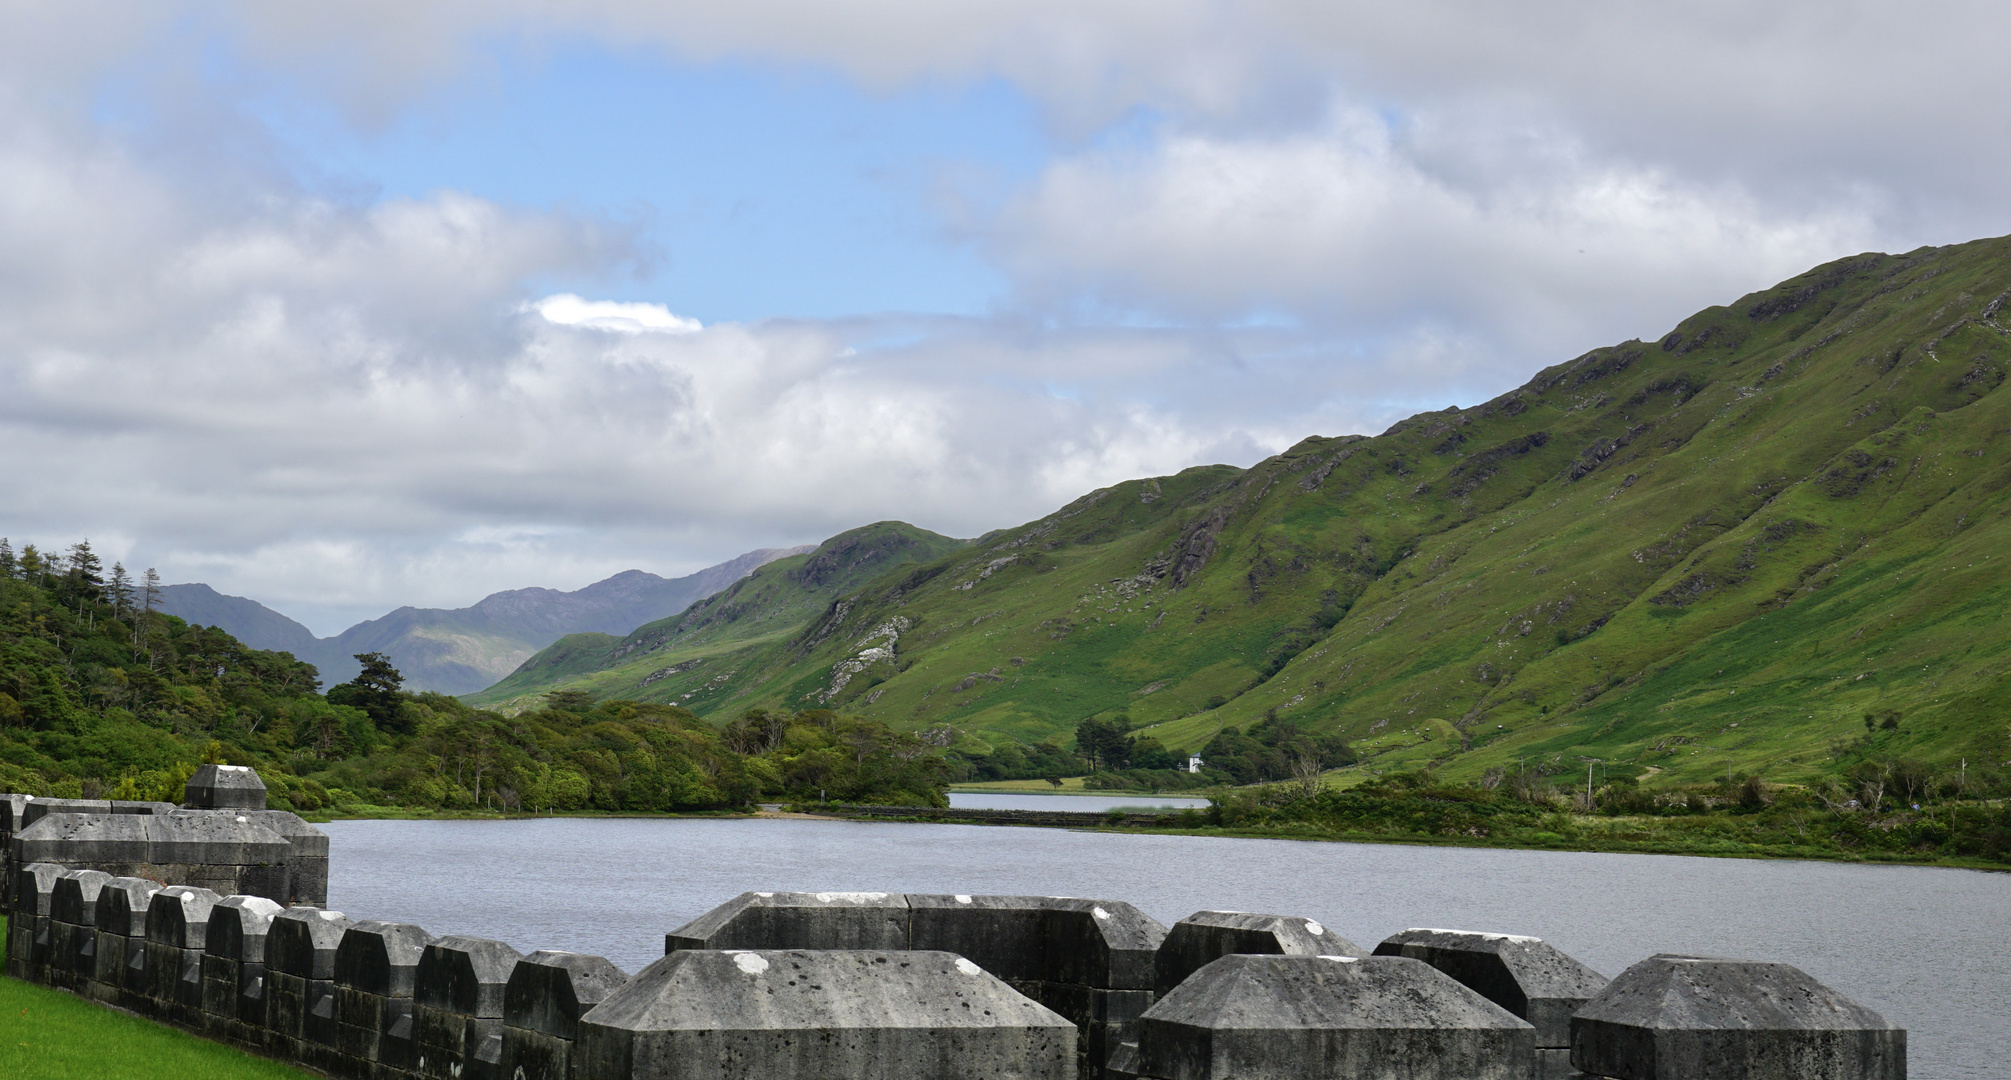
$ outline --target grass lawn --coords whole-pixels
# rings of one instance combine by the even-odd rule
[[[315,1075],[159,1024],[95,1004],[63,992],[0,976],[0,1076],[13,1080],[307,1080]]]

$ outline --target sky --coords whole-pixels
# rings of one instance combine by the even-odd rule
[[[1594,346],[1661,335],[1683,317],[1838,257],[2006,234],[2011,216],[2011,8],[1986,2],[1338,2],[1334,0],[737,0],[366,0],[314,5],[214,0],[0,2],[0,536],[53,548],[87,537],[104,558],[263,601],[325,635],[400,605],[458,607],[506,587],[576,588],[630,567],[676,577],[754,548],[802,544],[885,518],[964,537],[1034,519],[1097,486],[1214,462],[1247,466],[1308,436],[1377,432],[1407,414],[1484,401]]]

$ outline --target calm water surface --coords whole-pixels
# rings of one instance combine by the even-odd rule
[[[331,905],[353,917],[417,923],[434,932],[499,938],[521,949],[554,948],[605,955],[632,972],[661,955],[663,934],[743,891],[860,891],[1069,895],[1127,900],[1168,925],[1199,909],[1231,909],[1311,917],[1367,948],[1404,927],[1441,927],[1539,935],[1609,976],[1655,952],[1672,952],[1787,961],[1910,1029],[1909,1073],[1916,1080],[2003,1080],[2011,1067],[2011,875],[1928,868],[1092,833],[1029,828],[788,820],[547,819],[504,822],[345,821],[322,826],[332,838]]]
[[[1208,808],[1209,799],[1202,797],[1147,795],[1054,795],[1037,793],[951,792],[948,797],[951,808],[1089,812],[1099,813],[1118,808],[1161,809]]]

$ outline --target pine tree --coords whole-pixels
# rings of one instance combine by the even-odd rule
[[[17,560],[10,542],[7,537],[0,537],[0,577],[14,577],[17,569]]]
[[[102,575],[102,564],[86,538],[73,545],[69,550],[64,572],[71,588],[75,593],[94,599],[101,595],[104,583]]]
[[[133,584],[121,562],[115,562],[107,588],[107,598],[114,610],[114,617],[123,617],[132,602]]]

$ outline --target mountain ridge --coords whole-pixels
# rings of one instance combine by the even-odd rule
[[[1589,350],[1480,405],[1417,414],[1374,436],[1312,437],[1252,467],[1124,481],[927,563],[894,568],[781,637],[736,642],[669,637],[542,685],[684,703],[719,722],[749,707],[834,707],[983,746],[1064,737],[1084,718],[1119,719],[1177,749],[1197,749],[1223,728],[1282,721],[1354,739],[1373,769],[1430,766],[1475,774],[1517,769],[1698,779],[1748,768],[1790,778],[1843,768],[1867,755],[1913,755],[1965,769],[2011,767],[2011,569],[1997,552],[2011,549],[2011,332],[2000,322],[2011,293],[2011,238],[1903,253],[1853,255],[1685,319],[1659,337]]]
[[[489,686],[535,652],[570,632],[622,633],[709,596],[769,562],[810,549],[806,548],[762,548],[683,577],[668,579],[633,568],[572,591],[535,587],[498,591],[463,609],[435,609],[404,606],[321,639],[301,624],[248,598],[229,596],[198,582],[163,587],[159,609],[193,624],[218,626],[253,647],[287,652],[316,665],[326,686],[349,680],[359,669],[355,653],[384,652],[406,677],[408,689],[462,694]]]

